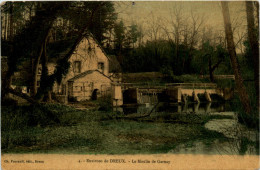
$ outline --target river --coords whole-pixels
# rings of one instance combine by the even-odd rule
[[[230,102],[225,102],[201,103],[179,104],[173,104],[161,103],[157,104],[153,103],[144,103],[140,105],[131,106],[114,108],[114,111],[120,112],[126,115],[143,115],[151,112],[150,116],[155,115],[163,115],[167,114],[171,115],[178,114],[186,114],[216,116],[220,116],[216,119],[212,118],[204,124],[202,126],[208,130],[212,131],[217,132],[224,135],[228,139],[224,141],[217,139],[208,143],[203,142],[200,140],[196,140],[189,146],[186,144],[181,144],[174,148],[167,153],[182,154],[203,154],[240,155],[255,155],[259,154],[258,150],[259,134],[256,130],[249,129],[243,125],[238,122],[237,114],[233,111]],[[227,118],[223,117],[226,116]]]

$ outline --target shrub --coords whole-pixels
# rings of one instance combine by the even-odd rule
[[[2,130],[11,130],[22,129],[39,125],[40,126],[45,126],[57,123],[59,123],[58,115],[56,115],[54,111],[53,113],[50,108],[45,106],[46,105],[33,105],[31,106],[3,106],[2,109],[2,117],[1,121],[2,125]]]
[[[253,112],[251,114],[247,114],[243,111],[239,110],[241,111],[238,111],[238,121],[242,124],[246,125],[248,128],[257,129],[259,132],[259,115]]]
[[[76,97],[70,96],[68,99],[69,102],[77,102],[77,101]]]
[[[3,98],[5,99],[1,101],[1,105],[4,106],[14,106],[18,104],[19,103],[15,100],[11,98]]]
[[[102,97],[97,100],[99,101],[97,101],[99,106],[100,106],[98,110],[103,111],[111,111],[112,109],[112,105],[111,96],[109,95],[105,96],[102,96]]]
[[[234,80],[230,79],[216,79],[215,82],[219,88],[234,88],[235,86]]]
[[[251,102],[251,104],[252,110],[250,114],[245,113],[245,112],[239,99],[238,95],[235,95],[234,102],[232,102],[232,106],[233,110],[235,110],[238,114],[238,121],[242,124],[243,124],[249,128],[251,128],[255,129],[259,131],[259,114],[257,110],[256,102]],[[250,96],[251,101],[255,98],[250,95]]]
[[[200,83],[201,81],[201,79],[196,75],[192,75],[186,74],[184,75],[179,76],[173,75],[172,74],[173,82],[176,83]]]

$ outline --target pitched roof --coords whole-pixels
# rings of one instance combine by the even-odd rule
[[[107,54],[102,46],[95,37],[92,33],[89,33],[90,37],[93,38],[93,39],[98,46],[104,54],[108,59],[109,61],[109,58]],[[85,38],[87,38],[86,36]]]
[[[82,43],[82,40],[87,39],[88,41],[91,37],[94,41],[94,43],[98,44],[97,45],[108,59],[109,61],[110,59],[100,43],[97,40],[92,33],[88,32],[88,33],[81,37],[80,41],[79,42],[74,50],[74,51],[70,56],[69,58],[71,58],[71,57],[74,53],[75,52],[78,50],[78,46]],[[53,58],[50,58],[49,61],[50,62],[56,63],[58,59],[63,58],[67,53],[70,49],[69,47],[67,50],[59,54],[61,55],[58,58],[57,56]],[[60,42],[62,42],[61,40]]]
[[[97,72],[109,79],[112,80],[110,78],[98,70],[90,70],[83,72],[79,74],[68,80],[70,82],[72,82],[87,75],[91,74],[96,71]]]
[[[91,32],[89,32],[84,36],[82,37],[79,43],[78,42],[76,49],[75,47],[75,51],[76,51],[78,47],[82,41],[82,40],[86,39],[89,40],[87,39],[92,38],[97,45],[97,47],[101,49],[101,50],[108,59],[109,61],[110,59],[102,46],[99,42]],[[71,54],[70,58],[72,56]]]

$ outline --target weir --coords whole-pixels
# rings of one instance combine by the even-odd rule
[[[198,95],[204,95],[206,100],[209,102],[212,102],[210,95],[215,94],[219,96],[224,97],[224,94],[222,89],[217,88],[217,85],[213,83],[172,83],[170,84],[166,84],[167,89],[166,87],[167,94],[172,97],[170,97],[170,101],[174,102],[178,102],[178,103],[182,102],[186,103],[188,101],[188,97],[191,97],[193,102],[198,103],[200,102]]]
[[[230,99],[232,96],[229,89],[229,94],[227,89],[219,89],[216,84],[212,83],[174,83],[166,84],[163,86],[155,86],[139,84],[129,83],[118,83],[112,85],[112,94],[113,106],[120,106],[126,104],[142,104],[149,103],[154,104],[160,101],[178,103],[182,102],[187,103],[188,99],[192,99],[192,102],[199,103],[200,101],[199,95],[200,96],[204,95],[206,100],[209,102],[212,102],[211,95],[214,94],[219,96],[226,100]]]

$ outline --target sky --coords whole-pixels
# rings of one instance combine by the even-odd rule
[[[123,20],[127,23],[131,23],[133,21],[137,23],[144,23],[149,22],[151,14],[158,17],[165,18],[169,18],[169,15],[172,9],[176,7],[182,7],[184,12],[188,14],[192,10],[199,15],[204,15],[207,19],[208,24],[213,25],[218,25],[223,24],[223,20],[220,2],[216,1],[186,1],[179,2],[173,1],[134,1],[124,2],[115,2],[116,9],[119,15],[118,18]],[[230,13],[232,18],[238,18],[245,20],[245,2],[241,1],[235,2],[229,2]]]
[[[171,21],[171,11],[175,8],[182,8],[184,15],[188,15],[184,22],[190,22],[191,17],[190,16],[191,10],[197,16],[204,18],[204,26],[210,27],[213,31],[220,31],[224,32],[223,19],[221,5],[219,1],[174,1],[132,1],[124,2],[115,2],[115,7],[118,14],[118,19],[123,21],[127,25],[131,25],[131,23],[135,23],[138,25],[142,26],[145,31],[154,23],[158,23],[161,25],[165,25],[170,28],[171,24],[168,23]],[[235,41],[238,39],[238,34],[242,34],[246,32],[246,19],[245,2],[241,1],[233,1],[229,2],[229,6],[231,18],[232,22],[233,20],[232,26],[237,27],[234,33]]]

